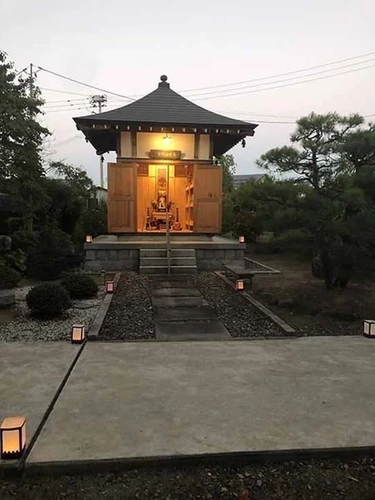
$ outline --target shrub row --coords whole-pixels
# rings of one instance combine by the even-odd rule
[[[26,298],[27,304],[33,314],[41,316],[55,316],[59,315],[71,306],[71,299],[86,299],[94,297],[97,293],[98,287],[94,280],[88,276],[80,274],[74,274],[65,277],[59,285],[55,283],[46,283],[35,287],[31,289]]]

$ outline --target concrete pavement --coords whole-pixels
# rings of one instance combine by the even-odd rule
[[[201,454],[226,452],[369,446],[375,444],[375,410],[374,391],[375,369],[375,343],[362,337],[317,337],[283,340],[240,342],[227,341],[215,342],[123,343],[89,343],[85,348],[39,437],[26,464],[104,459]],[[34,383],[45,388],[45,379],[41,376]],[[26,402],[22,409],[27,416],[28,406]]]
[[[0,342],[0,422],[7,416],[26,416],[27,443],[31,440],[58,388],[77,354],[79,346],[64,342],[40,342],[32,343]],[[0,466],[5,463],[0,460]]]

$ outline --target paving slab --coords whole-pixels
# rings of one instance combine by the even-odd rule
[[[152,306],[155,308],[160,308],[181,307],[198,307],[207,306],[208,304],[201,296],[199,297],[152,297]]]
[[[163,289],[154,290],[152,294],[153,297],[202,297],[202,296],[199,291],[195,288],[161,288]]]
[[[158,322],[181,321],[207,321],[216,319],[216,315],[214,311],[208,307],[184,307],[186,308],[166,309],[156,309],[154,316],[154,320]]]
[[[221,322],[222,321],[215,320],[206,322],[199,321],[197,322],[192,321],[180,323],[174,323],[176,322],[168,323],[164,322],[156,323],[156,338],[159,340],[227,340],[231,338],[230,334]]]
[[[196,288],[194,285],[190,283],[186,280],[164,280],[162,281],[156,281],[152,284],[154,285],[154,289],[165,288],[192,288]]]
[[[59,386],[71,365],[80,347],[66,342],[37,342],[33,343],[3,342],[0,347],[0,421],[9,416],[26,416],[27,443],[30,441],[41,421]],[[0,460],[0,464],[5,462]]]
[[[157,457],[241,451],[258,451],[366,446],[375,444],[375,406],[374,391],[375,369],[375,342],[360,337],[321,337],[272,341],[232,342],[183,342],[104,344],[88,343],[28,459],[28,463],[64,462],[68,461],[144,457]],[[41,374],[39,378],[51,381]]]

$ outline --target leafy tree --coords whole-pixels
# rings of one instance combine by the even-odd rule
[[[292,174],[294,182],[303,185],[305,189],[294,208],[295,219],[294,227],[303,227],[312,239],[314,252],[313,273],[324,278],[327,288],[338,286],[344,287],[353,276],[359,276],[366,272],[372,271],[372,266],[368,267],[374,256],[375,242],[371,222],[375,216],[374,210],[375,182],[373,170],[374,155],[372,147],[375,143],[375,132],[372,126],[365,130],[361,126],[363,119],[358,115],[342,117],[334,113],[319,115],[313,113],[297,121],[297,130],[291,137],[292,146],[273,149],[261,157],[258,164],[267,170],[279,174]],[[282,203],[284,212],[288,206],[285,199]],[[368,190],[365,185],[371,186]],[[290,220],[291,227],[294,222]]]
[[[293,181],[279,181],[268,176],[258,182],[250,181],[240,185],[235,191],[234,207],[235,217],[234,222],[236,234],[243,234],[248,241],[255,241],[256,237],[264,231],[271,231],[277,236],[284,230],[294,226],[299,217],[298,212],[301,197],[305,189],[304,186]]]
[[[49,133],[47,129],[41,126],[37,119],[41,112],[40,107],[43,103],[38,89],[34,84],[34,77],[30,78],[17,77],[12,63],[8,61],[5,53],[0,51],[0,191],[15,195],[23,207],[24,218],[23,222],[25,229],[32,230],[35,211],[43,204],[44,196],[40,181],[44,174],[41,156],[43,140]],[[31,85],[33,90],[31,96],[29,90]]]
[[[233,180],[233,176],[236,170],[236,164],[233,155],[224,155],[219,158],[219,163],[223,170],[223,196],[222,219],[222,233],[229,233],[233,231],[233,221],[234,217],[233,206],[233,193],[234,189]]]

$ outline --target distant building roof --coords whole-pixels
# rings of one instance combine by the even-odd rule
[[[151,128],[154,132],[161,127],[171,128],[182,127],[189,129],[199,129],[200,133],[210,133],[214,138],[214,155],[219,157],[247,136],[253,136],[257,124],[227,117],[205,109],[185,98],[171,89],[166,76],[162,75],[158,87],[151,93],[125,106],[99,114],[73,118],[76,123],[78,129],[84,132],[87,139],[96,149],[98,154],[111,150],[116,150],[117,138],[118,131],[124,130],[147,131]]]
[[[233,178],[233,183],[234,185],[238,185],[246,182],[251,181],[257,182],[266,176],[266,174],[241,174],[239,175],[234,175]]]

